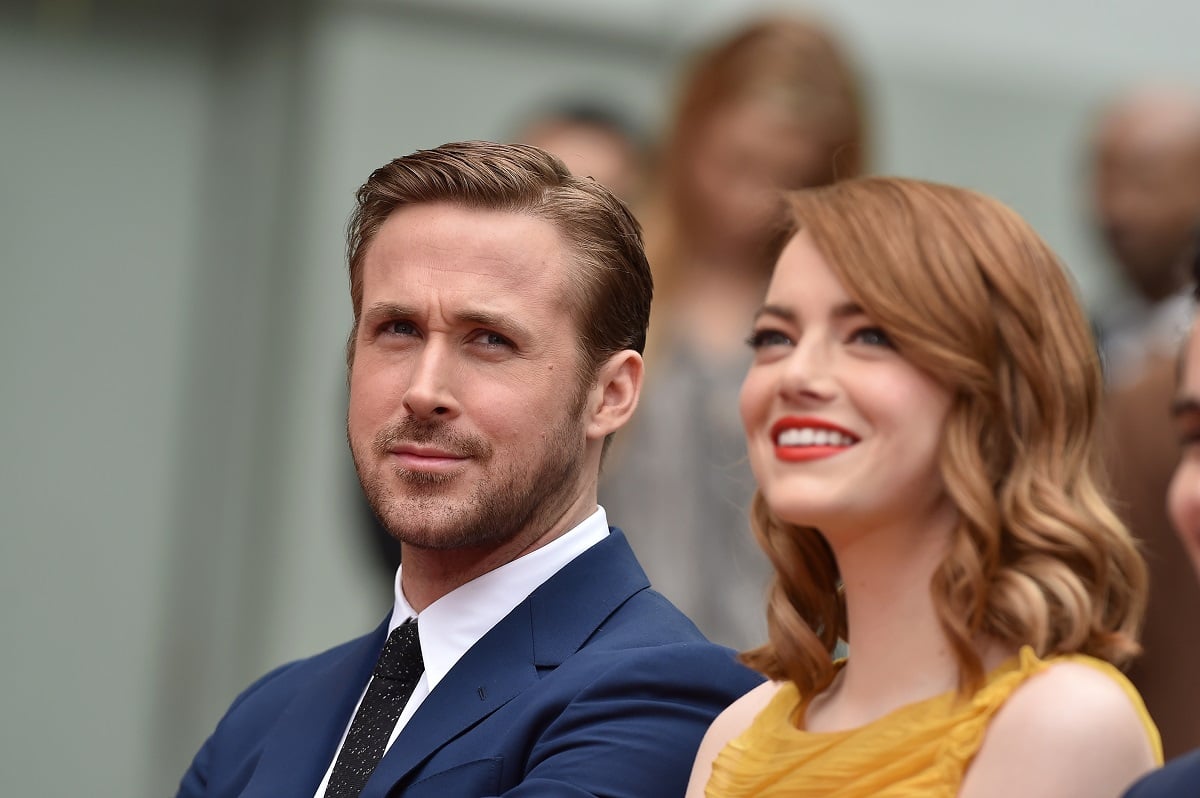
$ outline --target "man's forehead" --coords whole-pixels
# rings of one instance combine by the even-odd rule
[[[447,203],[429,203],[399,208],[391,214],[365,248],[365,262],[391,261],[445,271],[470,271],[481,266],[499,278],[511,273],[524,278],[563,271],[575,261],[574,253],[556,225],[533,214],[500,210],[480,209]]]

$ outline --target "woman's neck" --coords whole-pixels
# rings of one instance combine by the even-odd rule
[[[849,658],[832,685],[809,704],[805,725],[811,731],[831,731],[861,726],[903,706],[957,689],[959,669],[949,642],[939,622],[930,587],[931,580],[948,547],[955,522],[952,510],[944,508],[917,526],[894,524],[855,534],[854,539],[841,542],[836,534],[828,536],[833,544],[845,590],[849,636]],[[1004,654],[981,650],[987,667]]]

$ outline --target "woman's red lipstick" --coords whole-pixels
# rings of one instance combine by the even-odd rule
[[[851,432],[837,425],[819,418],[789,416],[780,419],[771,426],[771,438],[775,446],[776,458],[789,462],[802,462],[825,458],[841,453],[858,442],[858,438]]]

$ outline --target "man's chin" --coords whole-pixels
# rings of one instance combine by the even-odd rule
[[[459,475],[459,471],[418,471],[406,469],[399,469],[394,472],[401,491],[408,489],[414,489],[418,490],[446,485],[451,482]]]
[[[405,546],[419,550],[433,552],[464,551],[474,549],[492,549],[504,542],[503,536],[495,535],[492,530],[482,534],[479,530],[461,528],[433,530],[426,528],[419,529],[397,528],[389,528],[390,533]]]

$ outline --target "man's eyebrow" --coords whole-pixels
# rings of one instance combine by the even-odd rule
[[[518,336],[529,336],[528,329],[509,316],[480,309],[469,309],[455,314],[453,318],[456,323],[466,323],[473,324]],[[370,306],[363,315],[368,324],[385,319],[407,319],[418,315],[416,308],[398,303],[380,302]]]
[[[1172,404],[1171,409],[1171,416],[1174,418],[1189,414],[1200,414],[1200,399],[1193,397],[1185,397],[1177,398]]]
[[[415,315],[415,309],[410,307],[395,303],[383,302],[372,304],[363,314],[364,319],[368,321],[387,318],[404,318]]]
[[[466,310],[456,314],[454,317],[457,322],[473,323],[483,327],[513,334],[519,337],[529,338],[530,333],[526,327],[514,320],[511,316],[503,315],[483,310]]]
[[[797,317],[793,310],[783,306],[767,304],[761,307],[755,314],[755,321],[764,316],[770,316],[794,323]],[[833,308],[831,315],[838,319],[849,318],[861,315],[866,315],[862,307],[856,302],[850,301],[839,304]]]

